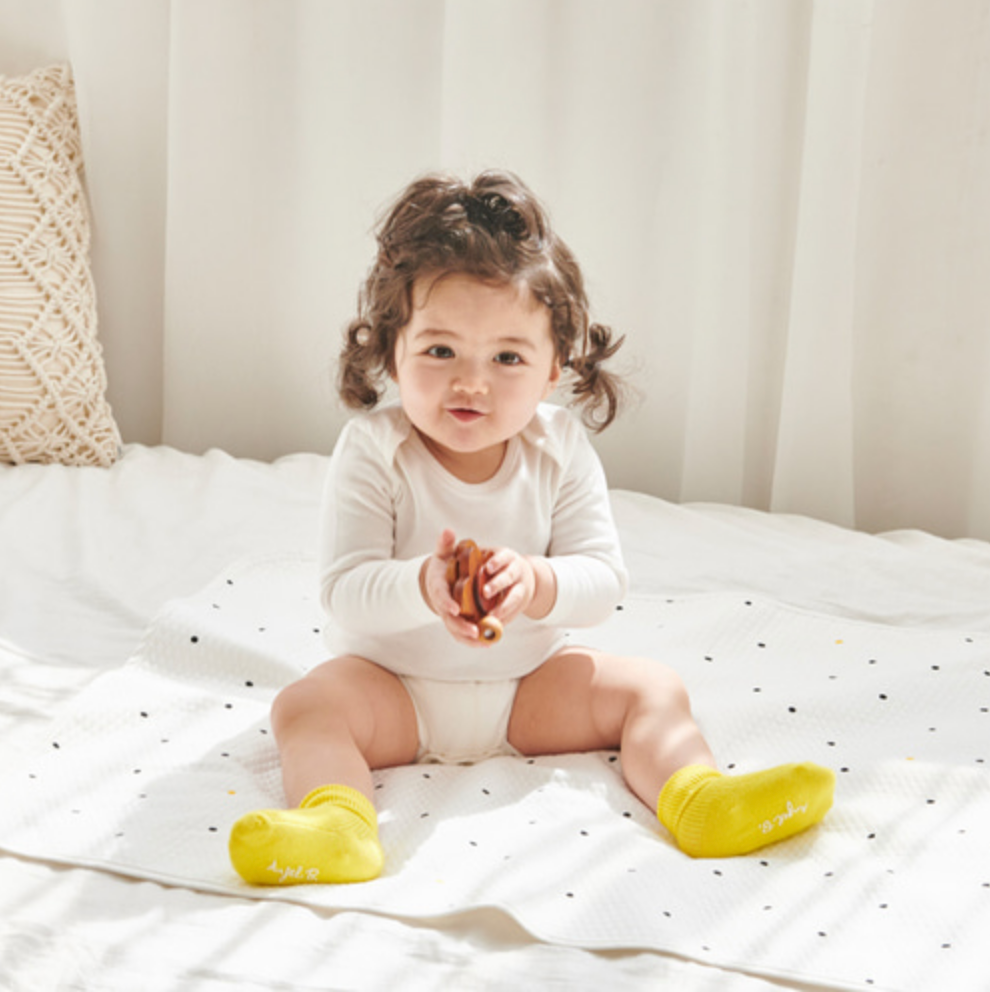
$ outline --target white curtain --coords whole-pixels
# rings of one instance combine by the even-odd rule
[[[585,267],[596,315],[628,336],[621,360],[636,395],[622,419],[596,440],[613,484],[678,501],[709,500],[805,514],[873,531],[915,526],[950,537],[990,534],[990,0],[140,0],[0,0],[0,73],[15,74],[56,58],[71,59],[78,87],[95,230],[94,257],[111,401],[126,439],[265,458],[300,449],[328,451],[345,415],[334,400],[332,378],[338,342],[372,252],[370,228],[381,207],[414,175],[436,167],[470,173],[492,164],[516,170],[538,191]]]

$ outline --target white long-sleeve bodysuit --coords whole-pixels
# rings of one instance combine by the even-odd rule
[[[493,681],[521,678],[563,647],[565,628],[596,625],[608,617],[624,594],[627,581],[601,464],[582,426],[568,410],[543,403],[529,426],[509,443],[503,463],[494,477],[477,485],[456,479],[431,455],[399,406],[392,405],[355,418],[346,425],[333,452],[325,491],[320,542],[321,600],[330,617],[326,636],[334,655],[357,654],[401,675],[444,681]],[[423,600],[418,577],[423,562],[433,552],[443,528],[452,528],[458,539],[471,538],[481,547],[509,547],[522,554],[547,556],[556,575],[557,599],[550,614],[538,622],[520,615],[507,626],[500,642],[478,649],[457,644]]]

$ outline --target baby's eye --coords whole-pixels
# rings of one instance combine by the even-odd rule
[[[523,359],[518,353],[509,351],[500,352],[496,357],[496,362],[501,364],[512,365],[517,365],[522,363]]]
[[[427,349],[425,353],[427,356],[443,359],[453,358],[454,354],[453,350],[448,345],[434,345]]]

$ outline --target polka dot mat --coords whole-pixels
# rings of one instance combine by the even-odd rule
[[[913,990],[990,988],[986,935],[990,930],[990,636],[883,626],[809,613],[739,594],[630,598],[602,628],[571,634],[572,641],[658,658],[677,668],[689,684],[696,716],[725,770],[743,772],[788,760],[814,760],[837,771],[836,804],[821,827],[738,860],[693,861],[675,849],[653,815],[624,787],[619,756],[608,752],[534,759],[501,758],[468,767],[421,765],[378,773],[375,782],[387,868],[382,878],[364,885],[266,890],[245,887],[229,867],[226,850],[229,825],[246,810],[283,803],[267,709],[276,691],[324,658],[314,565],[307,561],[268,557],[235,566],[200,593],[165,607],[129,664],[96,680],[38,742],[30,757],[0,766],[0,848],[25,855],[215,892],[417,918],[450,916],[479,907],[500,907],[541,940],[593,949],[652,949],[759,974],[839,987]]]

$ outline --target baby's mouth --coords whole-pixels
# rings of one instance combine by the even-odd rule
[[[471,422],[484,416],[482,412],[469,408],[451,408],[448,411],[454,418],[463,423]]]

